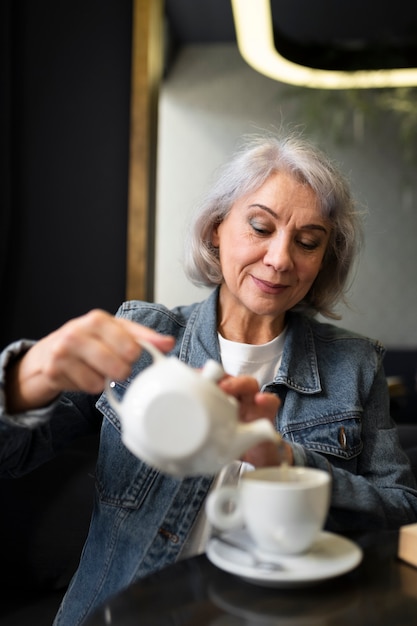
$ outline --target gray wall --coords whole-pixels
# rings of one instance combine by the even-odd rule
[[[342,308],[342,325],[382,341],[389,347],[417,347],[417,291],[416,287],[417,249],[417,194],[412,168],[407,168],[402,160],[395,131],[381,124],[375,128],[365,126],[364,132],[353,123],[347,133],[353,140],[341,145],[333,132],[327,132],[306,117],[306,110],[290,87],[264,77],[247,66],[233,44],[205,45],[184,48],[163,85],[160,104],[155,299],[171,307],[202,299],[208,292],[190,285],[182,271],[182,243],[189,213],[209,184],[214,171],[232,152],[243,134],[279,127],[301,127],[337,160],[350,179],[356,197],[366,212],[366,243],[355,282],[350,295],[350,309]],[[334,128],[340,111],[329,109],[329,128]]]

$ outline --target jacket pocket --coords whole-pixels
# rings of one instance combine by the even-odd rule
[[[152,468],[133,455],[124,445],[121,439],[119,429],[105,415],[102,426],[100,448],[96,472],[96,486],[99,499],[106,504],[131,509],[137,509],[141,506],[159,475],[158,471]]]
[[[363,444],[361,436],[362,428],[361,412],[346,412],[348,413],[322,415],[311,418],[305,421],[292,423],[285,429],[281,431],[283,435],[286,435],[291,441],[303,445],[306,449],[339,458],[341,460],[348,460],[352,459],[360,454],[363,448]]]

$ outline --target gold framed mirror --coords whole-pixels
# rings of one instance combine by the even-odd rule
[[[163,0],[132,0],[132,47],[129,168],[128,193],[128,215],[126,277],[126,299],[138,299],[151,301],[153,299],[154,251],[156,190],[156,157],[158,122],[158,103],[160,82],[163,74]]]

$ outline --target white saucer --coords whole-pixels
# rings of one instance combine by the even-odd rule
[[[207,556],[214,565],[247,581],[258,585],[284,588],[309,585],[344,574],[358,566],[362,559],[363,554],[361,549],[358,545],[343,537],[329,532],[322,532],[317,540],[309,551],[301,555],[293,556],[276,556],[272,557],[269,553],[262,556],[269,561],[273,560],[282,565],[282,569],[273,570],[265,569],[254,566],[252,557],[244,548],[246,544],[252,551],[256,549],[246,529],[224,533],[225,539],[229,536],[242,545],[242,549],[230,546],[215,537],[211,538],[206,549]],[[258,556],[263,555],[258,551]]]

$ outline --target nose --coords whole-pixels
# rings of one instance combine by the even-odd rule
[[[283,272],[292,269],[294,264],[293,260],[291,243],[283,233],[277,235],[268,241],[268,246],[263,260],[266,265],[273,267],[275,271]]]

